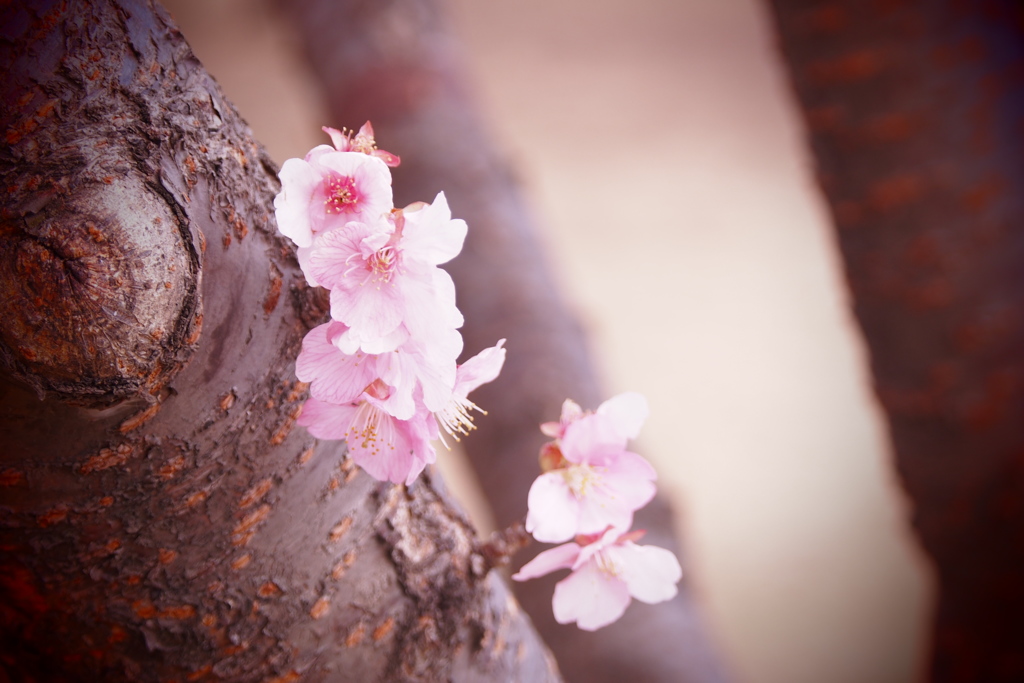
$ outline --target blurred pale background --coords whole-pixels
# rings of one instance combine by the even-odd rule
[[[924,650],[932,580],[905,523],[908,514],[893,471],[880,415],[872,400],[864,353],[846,299],[838,258],[783,71],[774,51],[767,9],[753,0],[450,0],[481,107],[500,145],[508,153],[545,231],[542,236],[564,287],[591,335],[609,395],[629,389],[646,394],[653,409],[639,444],[675,496],[688,554],[688,572],[719,650],[739,683],[899,683],[917,680]],[[264,0],[175,0],[166,3],[193,47],[279,163],[325,141],[320,125],[358,127],[363,121],[327,121],[288,28]],[[474,494],[455,462],[449,469],[472,508]]]

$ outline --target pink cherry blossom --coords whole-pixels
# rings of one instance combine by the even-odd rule
[[[449,274],[437,267],[459,253],[466,234],[466,222],[452,219],[442,192],[432,205],[394,213],[389,219],[370,222],[349,222],[343,228],[320,235],[315,241],[308,263],[308,274],[317,282],[331,290],[331,316],[351,328],[360,349],[379,351],[387,346],[380,340],[400,338],[399,327],[404,326],[409,335],[429,334],[431,327],[456,328],[462,325],[462,317],[455,305],[455,290]]]
[[[560,624],[576,623],[580,629],[592,631],[612,623],[622,616],[633,598],[651,604],[669,600],[677,594],[677,584],[683,574],[678,561],[670,551],[654,546],[641,546],[634,543],[643,532],[622,533],[622,529],[610,528],[598,537],[583,538],[542,552],[511,577],[519,582],[539,577],[563,568],[573,570],[569,576],[556,584],[552,603],[555,618]]]
[[[342,226],[349,221],[375,221],[388,214],[393,208],[390,170],[382,159],[356,152],[337,152],[326,146],[320,146],[311,151],[305,159],[287,159],[278,174],[283,187],[274,202],[279,231],[293,241],[298,247],[297,254],[301,266],[311,284],[317,284],[310,276],[307,266],[311,246],[316,236]]]
[[[346,439],[352,460],[377,480],[411,484],[427,464],[436,462],[436,453],[430,441],[438,437],[437,423],[430,413],[422,408],[408,420],[397,420],[383,408],[380,401],[371,395],[364,394],[363,400],[338,405],[311,398],[306,401],[297,423],[307,428],[315,437],[325,439]]]
[[[415,411],[414,393],[430,413],[439,411],[449,403],[458,384],[456,359],[462,348],[462,339],[457,330],[439,329],[429,338],[410,339],[395,351],[373,354],[357,351],[350,354],[339,349],[338,342],[349,330],[344,324],[332,321],[311,330],[304,339],[296,364],[296,375],[301,381],[310,382],[310,394],[318,400],[338,404],[355,401],[371,386],[382,408],[397,419],[409,419]]]
[[[503,346],[506,340],[501,338],[494,347],[487,348],[457,367],[455,382],[448,401],[441,409],[434,412],[437,420],[447,433],[459,440],[458,434],[467,435],[471,429],[475,429],[471,412],[475,410],[487,414],[467,398],[468,394],[483,384],[493,381],[498,376],[505,361],[506,351]]]
[[[635,439],[643,423],[649,415],[649,411],[646,400],[641,394],[634,392],[626,392],[607,400],[598,407],[596,413],[608,416],[615,428],[619,430],[626,439]],[[588,414],[572,399],[566,399],[563,404],[559,422],[549,422],[541,424],[541,430],[545,435],[560,439],[569,425]]]
[[[340,131],[329,127],[323,127],[322,130],[330,136],[335,148],[339,151],[352,151],[359,152],[380,158],[388,167],[397,167],[400,163],[400,157],[385,151],[377,149],[374,137],[374,132],[371,124],[368,120],[356,134],[344,129]]]
[[[605,403],[611,408],[571,419],[561,430],[562,436],[557,443],[545,446],[542,459],[555,467],[537,477],[529,492],[526,528],[537,540],[555,543],[565,541],[576,535],[598,533],[610,525],[625,529],[631,525],[634,511],[646,505],[655,495],[656,471],[643,457],[624,448],[629,435],[635,436],[642,421],[638,416],[646,413],[646,402],[639,394],[627,394]],[[573,415],[576,410],[570,406],[568,414]]]

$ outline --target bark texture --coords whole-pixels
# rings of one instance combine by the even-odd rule
[[[556,418],[567,396],[593,410],[604,398],[582,329],[559,294],[549,264],[537,241],[535,224],[514,175],[494,145],[476,107],[462,65],[463,57],[440,3],[435,0],[306,0],[282,3],[283,13],[295,20],[334,119],[329,125],[353,127],[371,119],[381,147],[402,154],[402,164],[395,172],[396,205],[431,198],[443,189],[455,216],[466,220],[470,229],[462,254],[446,267],[455,280],[466,323],[463,329],[467,356],[507,337],[508,359],[500,379],[475,391],[473,400],[489,412],[463,443],[499,526],[524,518],[528,489],[539,472],[537,455],[544,438],[537,425]],[[719,681],[724,678],[685,584],[676,600],[656,606],[633,602],[622,621],[592,634],[555,623],[552,614],[553,577],[514,586],[514,590],[556,656],[563,674],[571,681]],[[671,548],[682,558],[668,503],[659,497],[637,515],[636,527],[649,530],[645,542]]]
[[[294,425],[306,388],[294,380],[294,362],[303,334],[324,317],[326,298],[306,288],[289,245],[277,236],[271,213],[277,170],[162,10],[141,0],[6,2],[0,9],[0,123],[7,138],[0,149],[0,175],[4,188],[0,258],[0,679],[16,681],[418,681],[559,680],[556,667],[499,579],[490,574],[487,554],[436,478],[427,474],[408,489],[377,483],[353,466],[339,443],[319,443]]]
[[[930,681],[1024,681],[1024,386],[1024,6],[1011,0],[978,2],[895,0],[873,2],[772,0],[781,44],[807,125],[820,182],[834,218],[856,314],[869,347],[876,393],[888,416],[899,474],[912,502],[914,528],[937,569],[940,595],[933,630]]]

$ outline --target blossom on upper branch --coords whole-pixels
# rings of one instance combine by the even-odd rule
[[[657,473],[643,457],[626,449],[627,440],[636,436],[648,412],[646,401],[640,394],[627,393],[606,401],[595,413],[585,414],[571,400],[564,403],[561,423],[546,423],[541,428],[549,435],[558,435],[558,440],[545,446],[540,460],[547,471],[536,479],[529,492],[526,528],[537,540],[555,543],[565,541],[577,535],[600,533],[609,526],[630,528],[634,511],[646,505],[655,495]]]
[[[655,546],[641,546],[634,543],[644,532],[623,533],[621,529],[610,527],[602,534],[576,538],[577,542],[568,543],[542,552],[520,569],[512,578],[522,582],[564,568],[573,570],[569,576],[556,584],[552,604],[556,621],[561,624],[576,623],[580,629],[592,631],[607,625],[621,617],[633,598],[652,604],[672,599],[677,593],[676,585],[682,576],[682,569],[672,552]]]
[[[351,328],[354,338],[348,347],[370,352],[392,350],[411,335],[429,335],[432,328],[459,328],[464,321],[455,304],[455,288],[450,276],[437,266],[455,257],[461,249],[468,228],[463,220],[453,220],[443,193],[439,193],[433,204],[393,212],[386,218],[370,222],[353,221],[317,237],[309,257],[308,270],[314,280],[331,291],[331,316]]]

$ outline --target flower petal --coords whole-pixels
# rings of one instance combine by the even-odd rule
[[[533,483],[528,494],[528,512],[526,520],[526,528],[538,541],[556,543],[566,541],[576,535],[579,523],[580,511],[579,502],[570,490],[560,470],[541,474]]]
[[[524,581],[543,576],[563,568],[571,568],[580,552],[580,546],[575,543],[568,543],[541,552],[529,562],[522,566],[518,572],[512,576],[513,580]]]
[[[641,546],[628,542],[621,545],[615,545],[605,549],[604,553],[612,559],[618,569],[632,596],[641,601],[652,604],[672,599],[677,593],[677,584],[682,576],[682,570],[676,557],[671,551],[655,546]]]
[[[467,226],[464,220],[451,218],[451,213],[444,193],[440,191],[433,203],[417,210],[404,212],[405,224],[403,231],[402,248],[411,258],[426,264],[435,266],[446,262],[458,255],[462,248],[467,232]]]
[[[631,440],[636,438],[643,424],[649,415],[649,409],[647,401],[643,395],[636,392],[625,392],[606,401],[599,406],[596,413],[607,416],[624,437]]]
[[[595,562],[588,562],[565,579],[557,583],[554,591],[553,604],[554,615],[557,622],[563,624],[575,622],[580,629],[592,631],[612,623],[622,616],[630,602],[630,594],[625,582],[600,570]]]
[[[297,420],[297,424],[305,427],[314,436],[321,439],[337,440],[344,439],[350,428],[358,406],[351,404],[338,405],[320,401],[315,398],[310,398],[303,404],[302,411]]]
[[[312,244],[313,232],[309,217],[310,213],[309,209],[313,194],[320,181],[320,177],[312,166],[302,159],[293,158],[285,161],[280,170],[281,190],[274,200],[275,211],[279,231],[300,247],[307,247]]]

